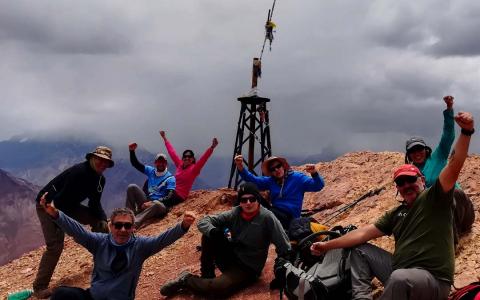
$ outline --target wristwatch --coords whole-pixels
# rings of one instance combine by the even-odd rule
[[[476,131],[472,128],[471,130],[467,130],[462,128],[461,130],[461,134],[468,136],[474,135],[472,134]]]

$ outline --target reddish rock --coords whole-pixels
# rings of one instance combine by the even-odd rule
[[[331,162],[316,164],[326,182],[326,187],[319,193],[306,193],[304,208],[323,208],[324,210],[314,215],[320,222],[329,218],[336,209],[350,203],[370,190],[385,184],[387,188],[378,195],[366,199],[333,220],[327,225],[340,225],[354,224],[360,227],[373,221],[385,211],[396,205],[400,199],[396,194],[392,179],[392,170],[403,162],[403,154],[390,152],[357,152],[347,154]],[[183,269],[199,273],[199,253],[196,248],[200,240],[200,234],[194,227],[183,238],[146,261],[137,289],[137,299],[157,299],[162,298],[159,292],[160,287],[165,281],[175,278]],[[156,235],[179,221],[184,210],[192,210],[197,212],[199,217],[229,209],[235,198],[233,190],[223,188],[215,191],[194,191],[186,202],[179,205],[170,212],[165,219],[158,221],[139,231],[140,235]],[[92,266],[92,257],[87,251],[68,238],[64,250],[50,286],[69,285],[84,287],[89,285]],[[477,253],[480,246],[479,232],[480,222],[477,218],[471,233],[461,239],[457,250],[455,284],[458,287],[478,279],[480,267],[480,257]],[[0,268],[0,299],[9,292],[31,287],[33,276],[26,276],[25,271],[31,269],[36,272],[43,248],[39,248]],[[461,174],[459,181],[474,203],[477,214],[480,201],[480,155],[469,157]],[[278,291],[270,292],[267,285],[272,278],[272,267],[275,253],[272,245],[268,260],[262,276],[256,284],[232,297],[232,299],[278,299]],[[393,238],[382,237],[374,243],[391,251],[393,247]],[[195,297],[188,295],[181,295],[175,299],[190,299]],[[305,170],[301,165],[297,170]],[[381,292],[377,288],[376,295]]]

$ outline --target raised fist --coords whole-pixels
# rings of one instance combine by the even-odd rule
[[[474,130],[474,122],[472,114],[468,112],[460,112],[455,116],[455,120],[458,125],[463,129],[471,131],[473,128]]]
[[[134,151],[136,150],[138,146],[137,143],[131,143],[130,145],[129,143],[129,147],[128,145],[130,151]]]
[[[451,109],[453,106],[454,101],[454,97],[449,95],[448,95],[443,98],[443,99],[447,105],[447,108]]]

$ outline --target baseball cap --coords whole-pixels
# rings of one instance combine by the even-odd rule
[[[421,172],[416,166],[409,164],[404,164],[396,169],[394,173],[394,180],[400,176],[423,176]]]

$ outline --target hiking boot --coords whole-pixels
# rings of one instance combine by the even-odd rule
[[[180,273],[180,274],[176,279],[168,282],[163,285],[160,289],[160,293],[164,296],[169,297],[169,296],[173,296],[183,289],[186,288],[187,279],[192,276],[193,276],[190,272],[186,271],[184,271]]]
[[[35,289],[32,295],[32,296],[39,299],[45,299],[49,298],[52,294],[52,290],[47,288],[46,289],[36,290]]]

